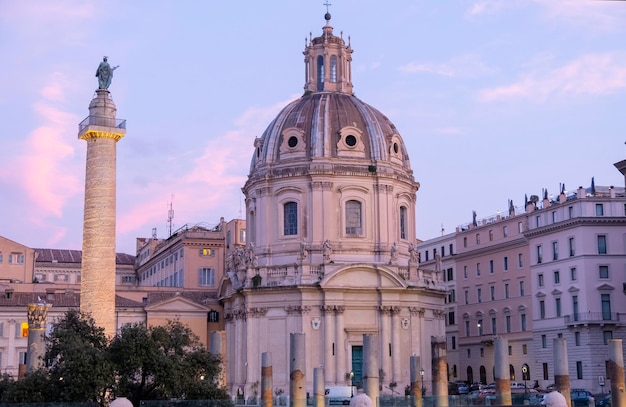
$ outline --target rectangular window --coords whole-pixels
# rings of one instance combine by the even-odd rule
[[[544,300],[540,300],[539,302],[540,318],[541,319],[545,319],[545,302]]]
[[[285,236],[298,234],[298,206],[296,202],[288,202],[284,204],[283,211],[283,233]],[[346,204],[346,214],[348,211],[348,207]],[[360,213],[359,216],[360,219]]]
[[[491,333],[494,335],[498,334],[497,333],[497,324],[496,319],[497,318],[493,317],[491,319]]]
[[[352,200],[346,202],[346,235],[362,235],[362,223],[361,202]]]
[[[449,313],[448,311],[448,325],[454,325],[455,323],[455,315],[454,311],[450,311]]]
[[[601,294],[601,304],[602,316],[603,320],[611,320],[611,305],[610,294]]]
[[[527,345],[525,344],[523,344],[522,347],[523,354],[527,354]]]
[[[561,300],[560,298],[556,298],[555,300],[556,316],[557,317],[561,317],[561,312],[562,314],[561,307]]]
[[[464,326],[465,324],[465,336],[468,337],[470,336],[470,321],[468,320],[466,320]]]
[[[476,276],[480,276],[480,263],[477,263],[476,266]]]
[[[469,303],[469,294],[467,289],[466,291],[465,289],[464,294],[465,305],[468,305]]]
[[[211,248],[201,248],[200,251],[200,256],[203,257],[214,257],[215,255],[215,251]]]
[[[536,249],[537,264],[541,264],[542,262],[542,246],[537,244]]]
[[[484,357],[484,348],[481,347],[480,350],[480,356],[481,358]]]
[[[480,303],[482,302],[482,292],[481,288],[478,288],[477,291],[477,302]]]
[[[508,347],[508,355],[511,356],[512,356],[513,352],[512,351],[512,347],[510,344]]]
[[[508,236],[508,226],[503,226],[503,236],[506,237]]]
[[[463,245],[466,249],[467,245],[467,237],[464,237],[463,240]]]
[[[579,319],[579,308],[578,297],[579,296],[575,295],[573,296],[572,297],[572,309],[574,321],[578,321]]]
[[[242,243],[246,243],[246,229],[241,229],[240,232],[240,242]]]
[[[441,246],[441,257],[444,257],[445,255],[445,246]]]
[[[493,260],[489,260],[489,264],[490,274],[494,274],[494,262]]]
[[[597,203],[595,206],[596,217],[597,216],[602,216],[604,215],[603,204],[601,203]]]
[[[541,218],[540,216],[536,216],[536,227],[540,227],[541,225]]]
[[[576,267],[572,267],[571,269],[570,267],[570,275],[571,281],[576,281],[577,279]]]
[[[544,363],[542,364],[543,376],[543,380],[548,380],[549,378],[549,376],[548,363]]]
[[[509,297],[509,284],[507,283],[506,282],[504,286],[505,288],[505,299],[508,299]]]
[[[489,238],[489,241],[493,241],[494,237],[494,235],[493,230],[489,230],[488,234]]]
[[[494,301],[495,299],[495,286],[490,286],[490,297],[491,301]]]
[[[572,257],[575,255],[575,241],[573,237],[571,238],[569,238],[569,256]]]
[[[583,366],[582,361],[576,361],[576,365],[577,379],[582,380],[583,378]]]
[[[608,279],[609,277],[609,269],[607,265],[600,265],[599,268],[599,278],[602,279]]]
[[[449,247],[449,255],[454,255],[453,246],[453,244],[450,244]]]
[[[523,233],[523,224],[522,222],[518,222],[518,233]]]
[[[24,254],[20,253],[10,253],[9,256],[9,264],[24,264],[25,257]]]
[[[572,219],[574,216],[574,210],[573,206],[569,206],[571,207],[568,207],[568,215],[569,219]]]
[[[557,270],[553,272],[554,280],[554,284],[560,284],[560,272]]]
[[[453,281],[454,279],[454,277],[453,268],[448,268],[447,271],[447,281]]]
[[[401,207],[400,208],[400,238],[402,239],[406,239],[406,235],[407,215],[407,208],[403,206]]]
[[[3,255],[1,251],[0,254],[0,265],[3,261]]]
[[[542,348],[546,349],[547,347],[547,336],[545,335],[541,335],[541,340]]]
[[[202,286],[214,286],[215,284],[215,273],[214,269],[210,268],[200,268],[199,273],[199,285]]]
[[[609,341],[609,340],[613,339],[613,331],[609,331],[603,331],[603,340],[605,345],[608,345]]]
[[[512,316],[508,315],[506,317],[505,315],[506,332],[509,333],[511,332],[511,317]]]
[[[0,338],[4,337],[4,323],[2,322],[0,322]]]
[[[544,285],[544,275],[542,274],[538,274],[538,287],[543,287]]]
[[[554,223],[558,222],[558,216],[557,211],[553,211],[552,214],[552,223]]]
[[[475,236],[476,242],[476,244],[480,244],[480,234],[476,234]]]
[[[520,313],[521,331],[525,332],[527,330],[526,323],[526,314],[522,313],[521,315]]]
[[[554,241],[556,242],[552,242],[552,251],[553,257],[552,255],[552,260],[558,260],[559,257],[558,252],[558,242]]]
[[[574,332],[575,344],[575,346],[580,346],[581,340],[580,336],[580,332],[579,331],[575,331],[577,332]]]
[[[467,279],[467,266],[465,265],[463,269],[464,278]]]
[[[471,358],[471,349],[467,349],[467,358]]]
[[[504,271],[508,271],[508,256],[504,256],[503,261],[503,267]]]
[[[607,254],[607,248],[606,235],[598,235],[597,238],[597,242],[598,254]]]
[[[523,268],[523,257],[522,253],[519,253],[518,256],[518,268]]]
[[[478,335],[481,336],[483,335],[483,320],[481,319],[479,319],[477,325],[478,331]]]
[[[520,296],[522,296],[522,298],[525,294],[525,286],[524,281],[520,281],[519,284],[519,288]]]

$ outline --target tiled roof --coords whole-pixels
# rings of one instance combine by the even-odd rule
[[[80,294],[78,290],[73,292],[65,292],[48,295],[45,293],[35,293],[13,292],[11,298],[7,298],[6,292],[0,295],[0,307],[25,307],[29,304],[37,303],[43,300],[55,307],[79,308],[80,304]],[[125,308],[134,307],[140,308],[144,306],[142,303],[122,297],[116,295],[116,306]]]
[[[38,255],[36,259],[36,263],[76,263],[80,264],[82,260],[82,251],[78,250],[52,249],[48,249],[36,248],[35,250]],[[116,253],[116,264],[134,265],[135,261],[135,256],[124,253]]]

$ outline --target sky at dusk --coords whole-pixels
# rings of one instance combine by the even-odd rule
[[[77,139],[78,123],[88,116],[88,107],[97,87],[96,69],[105,54],[112,66],[119,65],[109,89],[117,107],[117,118],[127,119],[127,135],[117,143],[117,251],[135,255],[135,238],[150,236],[154,227],[159,237],[168,237],[167,216],[170,202],[174,208],[173,230],[187,224],[217,225],[221,216],[227,220],[244,217],[242,187],[247,177],[254,141],[286,104],[303,94],[305,38],[321,35],[326,9],[323,0],[228,1],[86,0],[0,0],[0,122],[0,235],[33,248],[81,249],[86,143]],[[560,182],[570,191],[589,184],[624,186],[624,179],[612,164],[626,158],[626,1],[576,0],[395,0],[388,2],[364,0],[329,0],[334,34],[349,40],[354,51],[352,65],[355,96],[384,113],[396,125],[408,149],[415,178],[422,185],[417,194],[417,237],[424,240],[452,232],[457,226],[471,221],[473,209],[481,219],[507,209],[509,199],[521,207],[525,195],[558,194]]]

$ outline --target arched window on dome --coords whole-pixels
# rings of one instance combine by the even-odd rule
[[[406,239],[407,233],[407,209],[405,206],[401,206],[400,209],[400,220],[399,218],[400,224],[400,238],[402,239]]]
[[[336,83],[337,81],[337,56],[333,54],[330,58],[330,82],[332,83]]]
[[[317,57],[317,90],[319,91],[323,91],[324,89],[324,57],[320,55],[320,56]]]
[[[284,204],[283,213],[284,235],[298,235],[298,210],[296,202],[288,202]]]
[[[345,205],[346,231],[346,235],[362,235],[362,219],[361,202],[354,200],[348,200]]]

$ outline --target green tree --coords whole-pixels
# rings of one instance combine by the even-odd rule
[[[154,326],[149,328],[142,324],[136,324],[123,327],[119,333],[113,340],[109,348],[109,356],[116,369],[118,379],[115,393],[119,396],[126,396],[137,407],[140,400],[161,399],[227,399],[228,395],[224,389],[218,388],[215,384],[215,378],[220,374],[220,361],[203,347],[198,338],[189,328],[178,321],[169,321],[166,326]]]
[[[40,369],[33,372],[26,374],[24,378],[16,381],[9,375],[4,374],[0,382],[0,401],[7,403],[39,403],[49,401],[52,397],[49,377],[46,369]]]
[[[96,326],[92,317],[77,310],[70,310],[65,314],[64,318],[53,325],[51,333],[48,338],[46,360],[50,362],[49,373],[49,389],[53,392],[51,396],[54,401],[77,402],[97,402],[104,405],[115,380],[113,367],[107,356],[108,341],[103,328]]]

